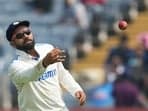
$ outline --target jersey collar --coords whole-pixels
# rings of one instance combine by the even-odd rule
[[[26,59],[24,60],[29,59],[38,60],[39,58],[40,57],[35,57],[30,55],[23,51],[16,49],[16,54],[18,57],[18,59]],[[36,45],[35,48],[36,52],[37,50],[36,49]],[[39,53],[38,52],[38,54],[39,54]]]

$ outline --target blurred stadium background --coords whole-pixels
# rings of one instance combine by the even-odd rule
[[[84,89],[87,95],[87,102],[83,107],[79,107],[76,100],[75,100],[65,91],[63,97],[68,107],[73,111],[143,111],[148,111],[148,0],[0,0],[0,77],[0,108],[8,110],[17,110],[17,99],[16,101],[17,94],[15,88],[7,75],[7,69],[11,61],[15,55],[14,50],[9,45],[5,38],[5,32],[7,27],[12,21],[19,20],[29,20],[31,23],[31,27],[36,38],[36,42],[43,42],[50,43],[61,48],[66,50],[67,54],[67,58],[64,64],[67,69],[70,70],[75,78],[81,85]],[[129,24],[127,29],[123,31],[119,30],[118,25],[118,20],[126,20]]]

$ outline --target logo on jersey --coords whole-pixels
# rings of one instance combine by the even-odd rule
[[[54,77],[56,74],[56,69],[54,69],[43,73],[43,75],[39,77],[38,81],[39,79],[39,81],[42,80],[46,80],[48,78]]]

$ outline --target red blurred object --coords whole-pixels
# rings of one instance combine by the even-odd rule
[[[119,29],[124,30],[126,29],[128,25],[126,21],[125,20],[121,20],[121,22],[120,20],[118,24],[119,28]]]
[[[74,108],[69,111],[148,111],[147,109],[141,108]]]

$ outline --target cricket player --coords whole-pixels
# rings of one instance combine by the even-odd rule
[[[37,43],[35,45],[35,41],[30,26],[30,22],[25,20],[26,21],[16,21],[10,24],[6,32],[6,37],[10,44],[10,45],[16,49],[16,57],[10,65],[9,70],[9,75],[12,81],[15,85],[18,91],[18,102],[20,111],[68,111],[68,110],[62,98],[62,90],[61,86],[65,88],[73,97],[77,98],[81,106],[85,103],[86,97],[85,93],[84,92],[80,86],[74,79],[71,75],[69,71],[65,69],[62,63],[65,59],[64,51],[59,49],[60,48],[55,48],[51,45],[49,44]]]

